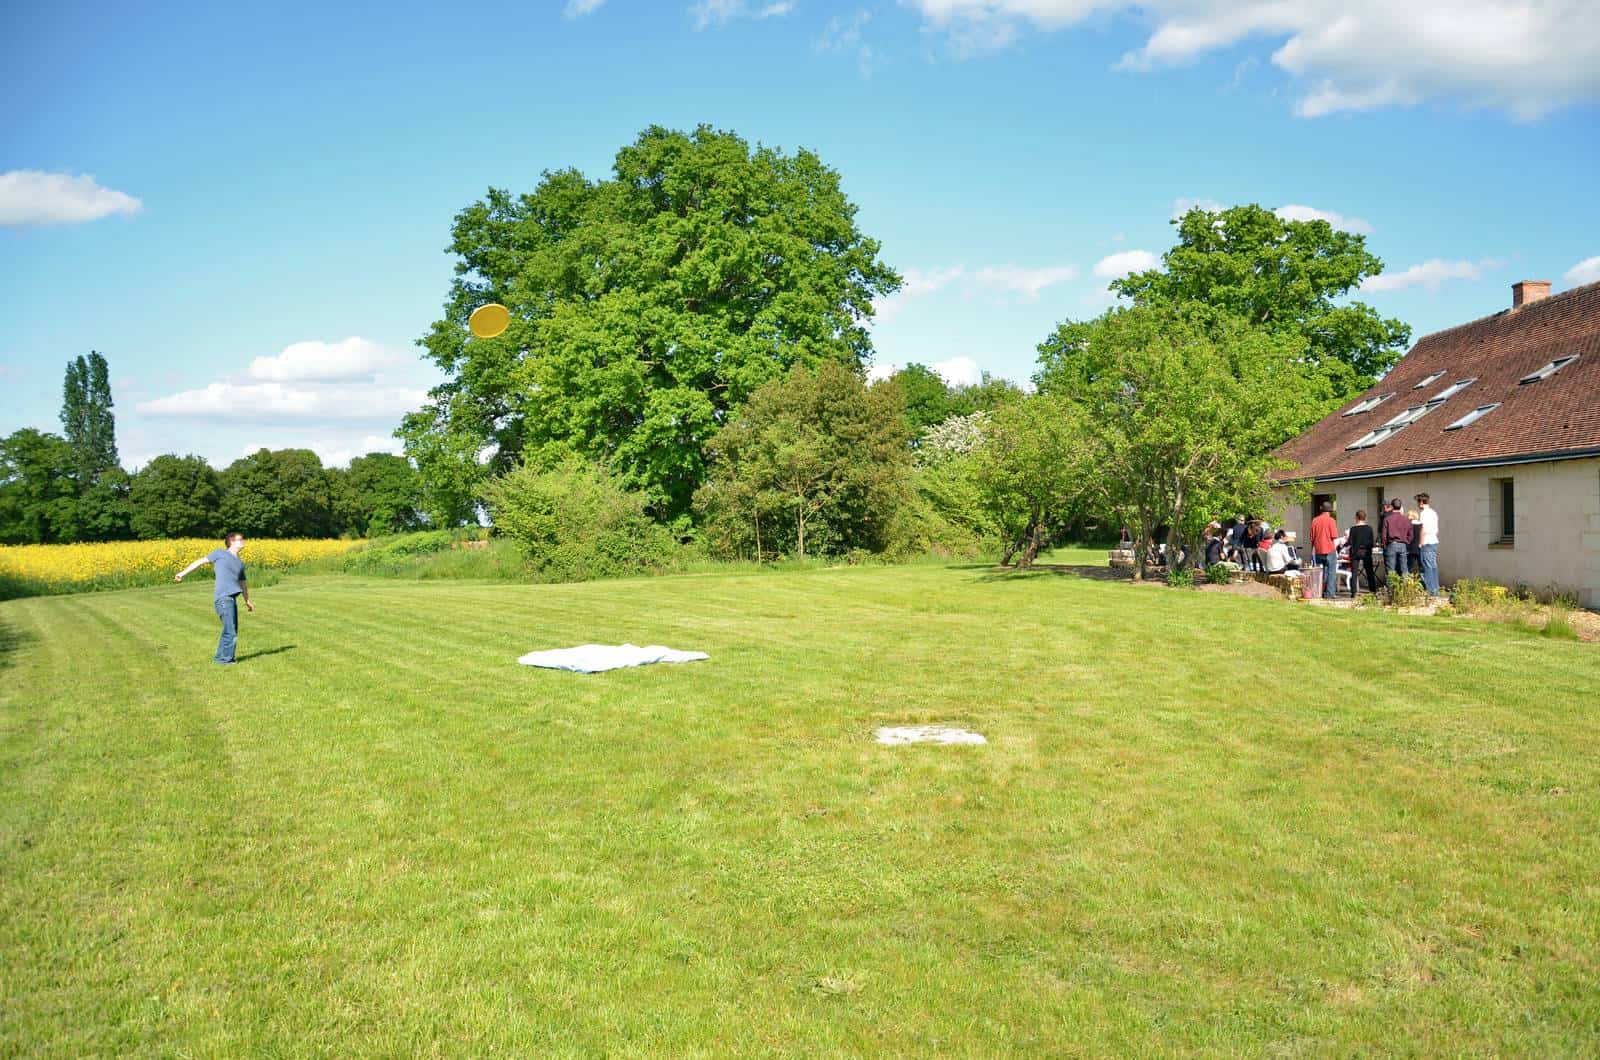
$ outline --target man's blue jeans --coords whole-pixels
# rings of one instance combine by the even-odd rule
[[[1386,566],[1388,573],[1397,573],[1403,575],[1408,573],[1407,545],[1403,542],[1397,541],[1391,541],[1384,549]]]
[[[1322,597],[1327,600],[1336,598],[1337,553],[1315,554],[1315,561],[1323,573]]]
[[[237,634],[237,599],[231,595],[215,598],[214,605],[221,622],[222,629],[214,661],[218,663],[231,663],[235,661],[235,654]]]
[[[1439,595],[1439,582],[1437,560],[1437,544],[1427,544],[1420,546],[1420,560],[1421,574],[1424,586],[1429,595]]]

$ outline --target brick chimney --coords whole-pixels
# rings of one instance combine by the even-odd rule
[[[1551,281],[1537,280],[1523,280],[1512,285],[1513,295],[1513,310],[1544,300],[1550,296]]]

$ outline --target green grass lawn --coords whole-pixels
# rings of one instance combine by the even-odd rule
[[[676,577],[560,586],[403,582],[295,575],[257,593],[258,614],[243,616],[239,666],[212,666],[216,622],[202,585],[0,603],[0,1055],[717,1054],[1593,1054],[1600,1032],[1600,650],[1462,620],[1416,619],[958,565]],[[517,667],[519,653],[594,640],[708,650],[710,662],[582,676]],[[880,724],[948,720],[986,733],[988,747],[878,747],[870,734]]]

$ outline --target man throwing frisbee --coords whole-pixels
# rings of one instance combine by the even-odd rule
[[[240,554],[245,546],[244,536],[236,531],[225,535],[224,546],[195,561],[175,575],[175,581],[181,582],[185,576],[204,564],[212,563],[215,576],[214,605],[222,626],[214,663],[226,665],[234,665],[237,634],[237,598],[242,596],[246,609],[252,612],[246,576]]]

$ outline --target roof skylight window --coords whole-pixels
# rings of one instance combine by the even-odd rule
[[[1431,384],[1444,376],[1445,372],[1441,370],[1433,373],[1429,375],[1414,385],[1411,389],[1421,389]]]
[[[1370,448],[1379,444],[1403,429],[1406,424],[1395,425],[1387,424],[1369,432],[1346,447],[1347,450],[1354,450]]]
[[[1425,415],[1440,403],[1440,399],[1436,398],[1424,404],[1415,405],[1409,407],[1382,425],[1379,429],[1393,428],[1398,429],[1411,424]]]
[[[1578,355],[1570,355],[1565,357],[1556,358],[1538,370],[1522,378],[1518,383],[1522,384],[1528,384],[1548,378],[1569,364],[1578,359]]]
[[[1372,410],[1394,396],[1394,391],[1365,399],[1345,412],[1344,416],[1354,415]]]
[[[1470,425],[1500,406],[1499,402],[1479,406],[1445,427],[1446,432],[1460,429]]]
[[[1476,382],[1476,377],[1470,377],[1465,379],[1459,380],[1454,383],[1441,392],[1432,400],[1436,402],[1443,402],[1466,388]]]

